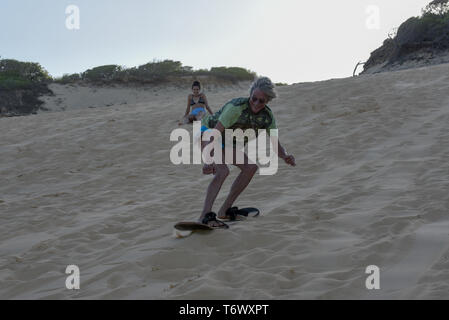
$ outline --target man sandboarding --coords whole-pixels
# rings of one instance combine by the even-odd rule
[[[249,184],[258,169],[257,164],[251,162],[245,153],[243,155],[244,163],[239,165],[237,153],[241,152],[233,146],[226,145],[226,148],[233,148],[233,157],[232,164],[238,167],[241,171],[232,186],[230,192],[218,213],[218,220],[216,213],[212,212],[212,206],[224,182],[229,174],[229,169],[224,160],[219,164],[205,164],[203,168],[203,174],[208,175],[213,173],[214,177],[208,187],[203,209],[196,226],[181,223],[174,227],[180,230],[199,230],[226,229],[230,227],[221,220],[238,220],[238,216],[258,215],[259,211],[254,208],[238,209],[232,205]],[[219,110],[216,114],[207,116],[202,119],[202,136],[207,130],[217,129],[222,135],[226,129],[254,129],[255,131],[265,129],[269,135],[271,129],[277,129],[275,119],[271,110],[266,104],[277,96],[273,84],[269,78],[263,77],[255,80],[250,89],[250,97],[234,99]],[[295,159],[292,155],[288,155],[278,140],[278,156],[291,166],[296,166]],[[201,141],[201,151],[214,139],[210,141]],[[225,147],[222,151],[222,159],[225,159]]]

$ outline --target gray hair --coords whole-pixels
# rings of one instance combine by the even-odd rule
[[[250,94],[252,97],[253,92],[257,89],[261,90],[266,96],[268,98],[268,102],[272,100],[277,97],[277,94],[275,90],[275,86],[272,82],[268,77],[260,77],[255,80],[252,84],[250,90]]]

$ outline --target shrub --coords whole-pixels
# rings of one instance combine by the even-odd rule
[[[36,63],[26,63],[13,60],[0,60],[1,87],[7,88],[25,87],[35,82],[40,82],[51,80],[57,83],[63,84],[83,82],[104,83],[115,83],[120,82],[127,83],[131,82],[140,83],[153,83],[157,81],[171,81],[173,77],[192,76],[211,76],[218,79],[234,82],[243,81],[250,81],[254,79],[256,75],[255,73],[240,67],[215,67],[210,70],[206,69],[195,70],[190,66],[183,66],[181,62],[170,60],[157,61],[155,60],[137,67],[127,68],[123,66],[113,65],[105,65],[89,69],[82,73],[66,74],[59,78],[52,79],[46,70]]]
[[[32,87],[33,83],[33,82],[17,75],[13,75],[4,73],[0,73],[0,89],[5,90],[10,90],[27,89]]]
[[[395,39],[398,45],[402,46],[415,43],[429,43],[434,47],[443,49],[449,47],[449,21],[448,0],[441,1],[432,1],[423,11],[423,15],[420,17],[413,17],[404,22],[399,28]]]
[[[135,72],[136,76],[145,79],[152,80],[165,78],[171,75],[185,73],[185,71],[182,67],[181,62],[177,61],[167,60],[162,61],[156,61],[142,65],[137,68]]]
[[[78,73],[74,73],[76,74],[64,74],[61,78],[57,79],[55,79],[55,82],[65,84],[78,82],[82,80],[82,75]]]
[[[95,82],[106,81],[110,81],[114,79],[118,74],[118,73],[122,71],[122,67],[121,67],[117,65],[103,65],[105,66],[101,66],[90,69],[82,73],[82,79],[85,80]]]
[[[421,36],[424,30],[424,26],[418,17],[410,18],[400,25],[395,39],[399,45],[412,42],[416,42]]]
[[[435,0],[431,2],[422,10],[422,12],[423,16],[430,15],[438,16],[442,16],[446,15],[449,11],[449,0]]]
[[[210,75],[220,78],[221,78],[233,81],[246,81],[246,80],[250,81],[254,79],[256,75],[256,74],[246,69],[238,67],[215,67],[210,69]]]
[[[16,60],[10,59],[4,59],[0,61],[0,73],[3,77],[1,78],[5,81],[6,78],[10,77],[11,81],[22,81],[18,79],[21,79],[26,82],[27,81],[39,83],[51,81],[52,79],[48,73],[39,63],[25,62],[21,62]]]

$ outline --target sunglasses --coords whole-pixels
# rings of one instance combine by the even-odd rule
[[[261,99],[256,97],[252,97],[252,102],[254,103],[259,102],[261,104],[266,104],[266,100],[265,99]]]

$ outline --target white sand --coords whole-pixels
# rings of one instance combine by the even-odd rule
[[[217,231],[180,240],[172,237],[173,225],[178,221],[196,219],[200,213],[210,176],[201,175],[201,166],[175,166],[169,161],[170,133],[185,110],[187,89],[99,89],[53,86],[56,96],[46,99],[48,107],[55,110],[65,107],[66,111],[42,113],[30,117],[0,118],[0,298],[11,299],[348,299],[449,298],[449,64],[427,68],[297,85],[279,88],[280,98],[271,103],[280,131],[280,140],[297,159],[296,169],[282,164],[276,176],[256,176],[236,205],[257,206],[264,212],[259,219],[233,225],[229,231]],[[206,90],[212,109],[216,110],[229,99],[247,94],[246,87]],[[72,264],[79,266],[81,273],[81,290],[71,292],[65,288],[65,267]],[[365,268],[370,265],[381,267],[380,291],[367,291]],[[239,170],[233,167],[214,207],[217,211]]]

